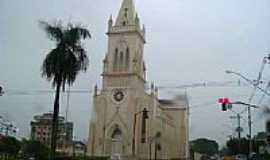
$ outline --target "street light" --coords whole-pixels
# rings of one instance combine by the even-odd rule
[[[160,151],[161,150],[161,146],[159,140],[160,142],[161,133],[159,132],[157,132],[155,136],[155,155],[154,159],[157,160],[157,151]]]
[[[239,101],[235,101],[237,102],[233,102],[229,104],[235,104],[247,106],[257,109],[261,107],[258,106],[253,104],[249,104],[244,102]]]
[[[153,137],[149,137],[149,159],[151,159],[152,155],[151,150],[152,152],[152,144],[154,141],[154,160],[158,159],[157,158],[157,151],[160,151],[161,149],[160,139],[161,137],[161,132],[157,132]]]
[[[263,89],[258,86],[260,84],[261,72],[260,72],[258,80],[255,81],[255,82],[247,78],[240,73],[228,70],[226,70],[225,73],[229,74],[233,74],[243,79],[253,86],[255,91],[257,89],[258,89],[265,94],[269,96],[270,96],[270,95],[267,91]],[[251,107],[252,107],[249,103],[248,106],[248,118],[249,134],[249,153],[251,153],[252,149],[252,142],[251,138],[252,130],[251,113]],[[252,99],[252,97],[250,97],[249,102],[250,103]]]
[[[144,123],[146,119],[150,118],[148,116],[148,112],[151,112],[146,110],[148,109],[144,108],[143,110],[138,112],[134,114],[133,129],[133,134],[132,149],[132,153],[134,157],[135,155],[135,147],[136,149],[135,142],[136,131],[137,115],[138,115],[142,113],[143,114],[142,118],[142,122]],[[142,129],[145,131],[145,128]]]
[[[239,77],[240,77],[246,81],[254,87],[258,89],[265,94],[269,96],[270,96],[270,93],[269,93],[265,90],[262,88],[258,86],[260,82],[259,83],[256,79],[255,84],[254,81],[251,80],[247,78],[240,73],[228,70],[226,70],[225,73],[228,74],[233,74]]]

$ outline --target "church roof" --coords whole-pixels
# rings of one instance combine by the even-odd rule
[[[123,0],[120,11],[119,10],[118,16],[116,20],[116,24],[114,25],[119,26],[123,25],[124,22],[126,26],[127,25],[134,25],[135,23],[136,14],[135,7],[133,0]]]
[[[188,107],[188,98],[184,95],[179,95],[174,98],[172,99],[160,99],[158,100],[159,104],[163,106],[163,107],[174,108],[179,108],[183,109],[184,106],[184,108]]]
[[[163,99],[159,99],[159,103],[162,105],[175,105],[175,102],[173,100]]]

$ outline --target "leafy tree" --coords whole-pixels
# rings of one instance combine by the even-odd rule
[[[37,141],[29,140],[29,141],[27,140],[23,140],[22,153],[25,157],[33,157],[38,160],[48,160],[49,154],[49,149],[44,145]]]
[[[248,148],[249,144],[248,139],[244,138],[241,138],[240,143],[239,145],[239,139],[237,138],[233,138],[231,139],[226,143],[229,150],[229,152],[231,155],[235,155],[240,153],[243,154],[248,154],[249,146]]]
[[[258,153],[259,153],[260,149],[260,147],[268,146],[267,145],[267,133],[265,132],[259,132],[258,134],[254,136],[253,141],[253,150]]]
[[[239,139],[237,138],[231,138],[231,139],[226,142],[230,154],[233,155],[239,154],[239,153],[248,155],[249,151],[249,141],[246,137],[242,137],[240,141],[240,145],[239,143]],[[252,140],[252,145],[253,151],[258,153],[259,151],[260,146],[265,146],[266,144],[265,139],[266,141],[266,133],[264,132],[259,132]]]
[[[219,149],[218,143],[216,141],[203,138],[199,138],[201,139],[198,139],[191,141],[191,149],[195,152],[201,153],[202,154],[213,155],[218,153]]]
[[[267,139],[267,133],[265,132],[260,132],[253,138],[256,138],[258,140],[263,140]]]
[[[59,111],[59,99],[61,88],[64,92],[66,84],[71,85],[73,84],[78,74],[81,70],[86,71],[88,67],[88,61],[89,63],[88,57],[84,48],[81,42],[81,39],[91,38],[89,31],[79,25],[68,24],[65,28],[60,22],[55,24],[50,24],[46,22],[40,22],[40,24],[51,40],[55,41],[56,43],[55,47],[48,53],[43,63],[42,68],[42,76],[46,78],[48,81],[52,81],[52,85],[56,90],[55,98],[54,103],[53,120],[52,125],[52,137],[51,141],[52,157],[53,159],[55,155],[57,135],[57,122]]]
[[[8,154],[16,157],[21,147],[21,142],[16,139],[17,138],[11,137],[1,137],[0,140],[0,152]]]

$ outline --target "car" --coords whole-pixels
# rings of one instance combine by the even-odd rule
[[[234,160],[247,160],[247,156],[242,154],[237,154],[239,155],[234,156]]]
[[[249,157],[249,160],[263,160],[261,156],[259,154],[255,153],[251,153]]]
[[[111,160],[121,160],[121,155],[119,154],[114,154],[111,156]]]

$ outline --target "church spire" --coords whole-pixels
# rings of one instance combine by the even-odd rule
[[[116,20],[116,24],[114,25],[118,26],[135,25],[135,17],[136,13],[134,4],[133,0],[123,0],[120,11],[119,10],[118,16]]]

